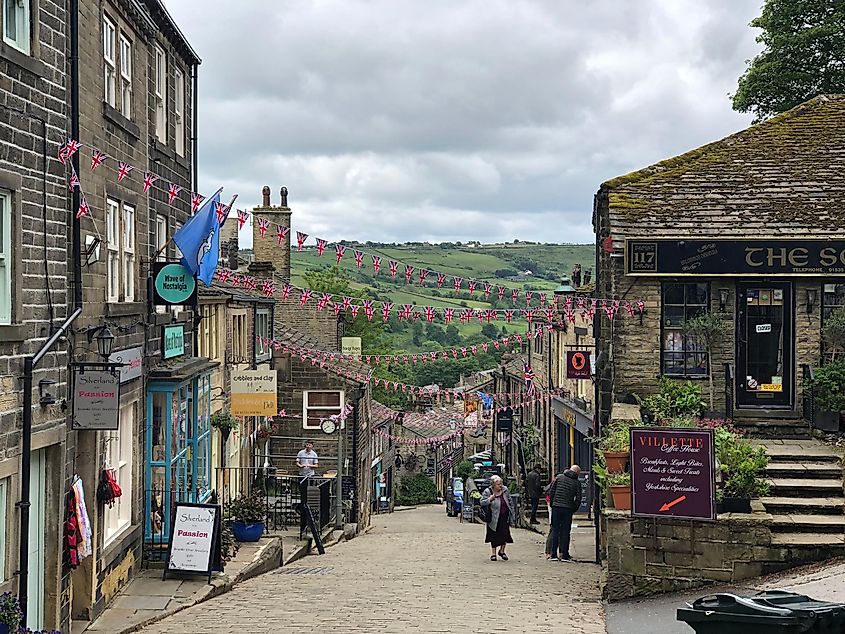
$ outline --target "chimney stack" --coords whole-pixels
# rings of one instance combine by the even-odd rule
[[[291,211],[287,204],[288,192],[286,187],[281,188],[280,206],[272,206],[270,198],[270,186],[264,186],[262,190],[262,205],[253,209],[253,248],[255,257],[250,269],[256,277],[272,277],[274,273],[285,280],[290,281],[290,232],[286,237],[280,246],[278,241],[277,226],[285,227],[290,231],[291,221]],[[259,216],[270,221],[270,225],[263,238],[261,234],[258,220]]]

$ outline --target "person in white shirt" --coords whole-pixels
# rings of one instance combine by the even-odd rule
[[[315,476],[315,468],[319,466],[318,456],[314,449],[314,441],[309,439],[305,441],[304,449],[299,451],[296,458],[296,464],[299,468],[300,482],[300,501],[302,506],[300,510],[300,537],[304,533],[306,526],[306,516],[304,510],[304,506],[307,502],[308,478]]]

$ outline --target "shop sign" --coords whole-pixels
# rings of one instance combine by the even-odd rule
[[[101,370],[89,370],[80,368],[75,370],[72,428],[78,430],[117,430],[119,426],[120,376],[117,372]]]
[[[694,519],[715,521],[714,454],[713,430],[672,429],[668,428],[631,428],[632,514],[637,516]]]
[[[194,277],[189,270],[180,263],[172,262],[155,262],[152,269],[153,279],[153,305],[162,306],[185,305],[191,306],[196,305],[197,295],[197,285]]]
[[[504,432],[511,432],[513,424],[513,410],[510,408],[506,408],[505,410],[501,411],[496,414],[496,430],[501,433]]]
[[[591,373],[590,352],[586,351],[567,351],[566,356],[566,373],[567,379],[587,379],[591,378]]]
[[[168,566],[166,571],[176,571],[211,575],[216,560],[219,556],[220,544],[220,507],[216,505],[193,504],[176,502],[174,516],[168,551]]]
[[[184,355],[185,349],[184,324],[175,324],[163,326],[162,337],[163,346],[162,351],[162,359],[168,359]]]
[[[362,341],[361,337],[342,337],[341,342],[341,351],[343,355],[359,357],[362,355]]]
[[[714,276],[739,275],[768,276],[845,276],[845,240],[813,239],[714,239],[710,240],[681,238],[676,239],[642,240],[638,239],[626,240],[626,275],[658,276],[667,275]]]
[[[242,370],[233,372],[231,379],[231,413],[235,416],[274,416],[277,412],[277,374],[275,370]]]
[[[114,352],[109,356],[109,362],[114,363],[123,364],[120,368],[120,383],[122,384],[141,377],[143,373],[143,346],[132,348]]]

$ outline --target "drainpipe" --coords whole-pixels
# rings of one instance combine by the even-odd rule
[[[80,221],[75,212],[79,208],[80,198],[79,188],[74,188],[70,216],[72,220],[72,253],[74,310],[50,337],[35,355],[24,358],[23,386],[22,445],[20,483],[20,500],[15,506],[20,510],[19,559],[19,576],[18,595],[22,613],[21,626],[26,629],[28,594],[29,539],[31,483],[32,397],[34,371],[38,364],[66,333],[74,321],[83,311],[81,259],[81,239]],[[80,134],[79,115],[79,9],[78,0],[69,0],[70,38],[71,137],[78,141]],[[79,152],[72,157],[74,169],[79,173]]]
[[[596,438],[600,438],[602,433],[601,422],[601,392],[602,370],[598,369],[599,364],[601,328],[601,312],[597,311],[596,316],[593,321],[593,331],[596,365],[595,371],[593,417],[594,415],[594,433]],[[596,243],[595,241],[595,263],[594,282],[596,291],[595,296],[600,296],[601,290],[601,270],[600,266],[602,242],[601,203],[601,192],[595,196],[594,206]],[[595,470],[593,467],[593,495],[595,531],[595,560],[597,564],[601,564],[601,509],[600,490],[596,483],[595,476]],[[595,444],[591,442],[592,462],[594,467],[596,463],[596,455]]]

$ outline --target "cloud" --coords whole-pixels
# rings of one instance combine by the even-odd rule
[[[691,149],[747,126],[751,118],[732,112],[727,95],[758,47],[748,23],[759,11],[759,0],[653,0],[585,3],[572,0],[437,0],[398,2],[394,0],[290,0],[286,2],[203,0],[203,14],[214,19],[197,18],[197,0],[170,0],[167,7],[201,56],[199,119],[201,187],[210,191],[221,184],[240,193],[239,206],[259,203],[262,185],[289,187],[294,227],[332,239],[413,240],[532,240],[592,242],[591,200],[601,181]]]

